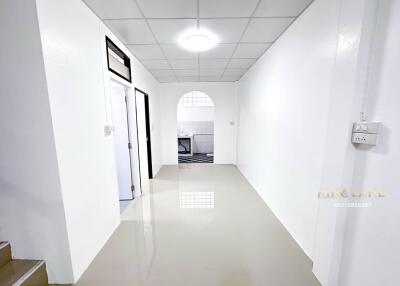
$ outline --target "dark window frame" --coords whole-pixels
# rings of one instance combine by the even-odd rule
[[[113,73],[122,78],[130,83],[132,83],[131,63],[130,58],[114,43],[111,39],[106,36],[106,46],[107,64],[108,70]],[[109,48],[120,57],[124,60],[124,65],[128,68],[129,72],[129,78],[127,78],[111,68],[109,62],[109,52],[108,50]]]

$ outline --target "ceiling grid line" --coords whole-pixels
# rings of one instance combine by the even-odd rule
[[[178,80],[178,78],[176,74],[174,69],[173,69],[172,65],[166,56],[166,55],[156,36],[150,26],[147,19],[146,18],[144,13],[139,4],[137,0],[134,0],[141,14],[144,19],[147,26],[154,38],[165,59],[166,59],[169,65],[172,70],[173,73],[176,80]]]
[[[168,17],[163,18],[159,17],[129,17],[125,18],[102,18],[103,21],[109,21],[130,20],[145,20],[143,19],[152,20],[197,20],[195,19],[204,20],[212,20],[216,19],[223,20],[247,19],[249,19],[249,17],[176,17],[172,18]],[[270,17],[262,16],[254,16],[251,18],[256,19],[271,19],[292,18],[296,18],[296,16],[268,16]]]
[[[250,42],[245,41],[247,42],[243,42],[241,43],[250,44],[273,44],[274,42],[265,41],[255,42]],[[147,43],[132,43],[126,42],[128,43],[124,43],[125,45],[134,46],[143,46],[150,45]],[[159,42],[160,45],[176,45],[176,43],[170,42]],[[238,43],[236,42],[218,42],[218,44],[227,44],[234,45]]]
[[[313,1],[309,2],[307,6],[303,8],[299,14],[297,16],[293,17],[284,17],[287,18],[291,18],[292,20],[290,24],[277,36],[274,42],[272,42],[270,46],[266,48],[266,49],[261,55],[259,58],[263,56],[266,51],[270,48],[271,48],[272,44],[276,42],[290,27],[307,9],[313,2],[315,0],[311,0]],[[258,59],[247,69],[248,70],[256,63]],[[245,73],[244,74],[240,76],[239,80],[243,77]],[[260,18],[254,17],[252,18],[254,19],[258,19]]]
[[[231,62],[232,58],[234,55],[239,45],[239,44],[243,38],[245,34],[246,33],[252,19],[252,18],[256,12],[258,8],[259,7],[262,0],[258,0],[257,4],[253,11],[251,15],[248,19],[248,21],[245,28],[240,37],[239,41],[237,42],[232,54],[229,60],[229,62],[227,66],[221,76],[220,79],[221,80],[225,74],[227,68]]]
[[[314,0],[165,0],[82,0],[105,23],[116,36],[149,71],[159,82],[214,81],[235,81],[239,80],[311,4]],[[196,31],[196,26],[198,31],[206,31],[216,35],[217,39],[215,47],[206,51],[189,52],[179,45],[181,34],[192,29]]]

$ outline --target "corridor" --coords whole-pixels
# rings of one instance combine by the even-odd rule
[[[4,44],[0,45],[1,81],[0,127],[2,134],[0,146],[0,286],[32,285],[133,286],[400,286],[400,246],[400,180],[397,173],[400,168],[400,79],[400,0],[10,0],[1,0],[0,5],[0,31]]]
[[[134,200],[123,213],[120,225],[76,285],[83,285],[188,286],[247,286],[252,285],[295,286],[313,286],[320,285],[311,271],[311,262],[267,206],[235,167],[231,165],[202,165],[163,166],[156,178],[151,181],[147,192],[141,197]]]

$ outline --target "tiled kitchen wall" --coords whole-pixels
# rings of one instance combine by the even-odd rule
[[[178,130],[178,134],[185,133],[193,133],[193,153],[214,153],[214,121],[178,121],[177,126]]]

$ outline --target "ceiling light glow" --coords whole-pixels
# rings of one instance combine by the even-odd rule
[[[193,30],[185,33],[180,37],[179,42],[179,43],[184,49],[195,52],[200,52],[208,50],[212,48],[216,45],[217,41],[215,36],[211,33],[207,31],[201,30]]]

